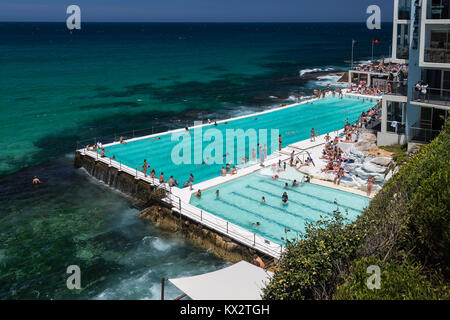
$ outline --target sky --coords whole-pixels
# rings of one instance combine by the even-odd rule
[[[68,16],[66,9],[70,4],[78,5],[81,9],[81,18],[83,22],[241,22],[361,22],[366,20],[369,15],[365,13],[369,5],[378,5],[381,9],[381,18],[383,22],[392,22],[393,12],[393,0],[68,0],[0,0],[0,21],[43,21],[60,22],[65,21]]]

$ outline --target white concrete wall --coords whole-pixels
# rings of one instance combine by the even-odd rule
[[[398,134],[390,132],[378,132],[377,135],[377,146],[386,146],[398,144],[406,144],[406,136],[403,134],[398,135]]]

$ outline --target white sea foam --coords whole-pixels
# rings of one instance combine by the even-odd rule
[[[169,250],[172,246],[172,245],[168,243],[157,237],[151,236],[147,236],[143,238],[142,241],[144,244],[149,246],[156,250],[161,251],[165,251]]]
[[[301,77],[305,75],[310,73],[323,72],[335,70],[336,69],[330,68],[323,68],[325,69],[319,68],[314,68],[312,69],[304,69],[299,71],[299,73],[300,77]]]

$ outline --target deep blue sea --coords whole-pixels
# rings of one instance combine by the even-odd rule
[[[354,51],[356,60],[371,59],[372,39],[382,40],[374,49],[375,57],[388,56],[393,24],[383,24],[381,30],[371,31],[362,24],[284,24],[156,23],[84,23],[81,30],[68,31],[64,23],[0,23],[0,299],[93,299],[159,299],[161,277],[177,277],[197,274],[222,268],[226,263],[175,234],[167,234],[137,217],[138,211],[132,208],[131,200],[88,177],[84,172],[73,168],[73,154],[78,142],[122,132],[154,127],[157,131],[183,126],[196,120],[219,119],[262,110],[281,104],[294,101],[297,94],[311,95],[314,88],[337,87],[338,76],[334,73],[310,81],[303,76],[310,70],[347,69],[351,54],[352,38],[359,42]],[[66,289],[66,267],[72,264],[80,265],[82,272],[82,290],[77,292]],[[169,284],[167,297],[176,297],[180,292]],[[44,182],[38,187],[31,186],[31,179],[36,175]]]

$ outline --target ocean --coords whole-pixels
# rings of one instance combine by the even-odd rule
[[[354,51],[356,60],[371,59],[372,39],[382,40],[374,48],[375,58],[388,56],[393,24],[383,24],[381,30],[371,31],[364,24],[214,23],[84,23],[81,30],[68,31],[63,23],[0,23],[0,283],[0,299],[159,299],[161,277],[177,277],[202,273],[224,267],[228,264],[176,234],[167,234],[139,218],[131,200],[87,176],[84,172],[73,168],[73,155],[77,144],[106,136],[154,127],[157,132],[190,124],[197,120],[222,119],[258,111],[295,101],[297,95],[310,96],[315,88],[338,87],[336,71],[316,79],[307,78],[311,71],[346,70],[351,56],[352,38],[359,42]],[[66,267],[73,264],[79,265],[82,272],[82,290],[68,290],[66,286]],[[169,285],[166,297],[175,297],[181,292]],[[43,183],[37,187],[30,186],[33,176],[38,176]]]

